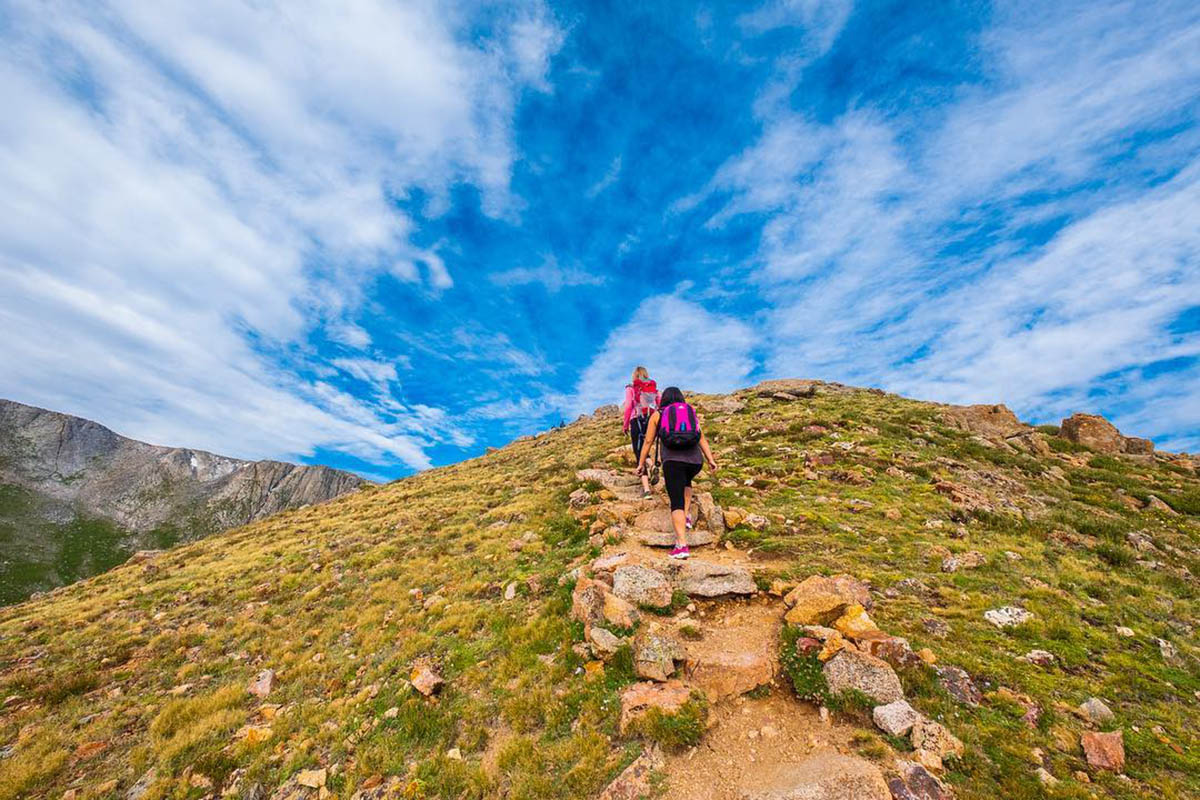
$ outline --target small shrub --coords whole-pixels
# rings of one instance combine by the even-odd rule
[[[803,635],[802,630],[789,626],[785,626],[781,636],[781,648],[780,659],[782,667],[797,697],[814,703],[827,704],[830,699],[830,692],[822,670],[822,664],[815,653],[805,654],[799,653],[795,644]]]
[[[1101,542],[1095,549],[1097,556],[1110,565],[1116,567],[1130,567],[1135,561],[1134,553],[1126,546],[1109,542]]]
[[[1180,513],[1196,516],[1200,516],[1200,491],[1193,491],[1174,495],[1164,493],[1160,498],[1174,510]]]
[[[633,729],[640,735],[656,743],[665,750],[676,752],[698,744],[706,728],[708,709],[707,702],[701,694],[693,692],[691,698],[681,706],[678,712],[671,714],[665,714],[659,709],[651,709],[634,724]]]

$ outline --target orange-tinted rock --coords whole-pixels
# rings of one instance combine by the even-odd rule
[[[676,714],[689,699],[691,694],[690,688],[678,680],[672,680],[663,683],[651,682],[639,682],[628,687],[621,693],[621,712],[619,728],[622,733],[626,732],[631,724],[642,717],[652,708],[656,708],[666,714]]]
[[[1095,769],[1108,770],[1118,772],[1122,771],[1125,764],[1125,755],[1123,741],[1123,732],[1119,730],[1107,733],[1095,732],[1086,732],[1081,737],[1081,742],[1088,764]]]

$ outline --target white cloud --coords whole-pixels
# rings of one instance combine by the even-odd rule
[[[645,365],[662,389],[675,384],[685,392],[714,392],[727,391],[745,385],[756,364],[752,353],[757,341],[754,330],[743,321],[708,310],[700,305],[675,295],[660,295],[643,301],[628,321],[611,332],[597,354],[582,374],[570,406],[573,413],[586,413],[603,404],[620,402],[635,365]]]
[[[1193,4],[1167,3],[1148,16],[1129,3],[1107,3],[1069,11],[1043,5],[1002,10],[982,43],[990,73],[986,85],[961,90],[955,101],[914,123],[868,107],[852,108],[829,123],[810,120],[768,89],[758,106],[765,127],[758,142],[720,168],[707,188],[677,204],[683,211],[716,194],[728,200],[709,225],[720,226],[742,213],[766,214],[753,276],[771,308],[763,331],[766,372],[870,383],[946,401],[1008,401],[1024,412],[1048,416],[1093,406],[1096,386],[1113,384],[1113,375],[1159,359],[1195,354],[1197,343],[1172,341],[1164,326],[1200,295],[1200,208],[1194,115],[1183,132],[1153,145],[1153,158],[1137,154],[1119,160],[1135,134],[1181,126],[1194,106],[1200,75],[1200,15]],[[1200,430],[1200,406],[1164,400],[1162,414],[1136,414],[1143,435]],[[1013,244],[1024,227],[1063,217],[1074,219],[1044,246],[1027,255]],[[993,246],[965,257],[953,255],[956,246],[986,223]],[[1125,386],[1109,406],[1132,409],[1154,397]],[[1157,377],[1157,392],[1168,397],[1194,374]]]
[[[325,323],[328,339],[362,351],[371,337],[352,320],[366,283],[383,264],[438,291],[452,287],[452,276],[437,253],[410,244],[413,225],[389,200],[419,186],[436,212],[456,182],[478,186],[488,213],[511,214],[512,112],[523,88],[547,89],[545,68],[562,38],[540,3],[524,3],[491,41],[464,36],[471,22],[469,11],[445,4],[359,0],[346,4],[219,2],[194,4],[105,3],[9,4],[0,57],[0,95],[21,112],[0,117],[0,284],[6,347],[0,348],[0,394],[98,419],[132,436],[245,456],[296,457],[323,446],[424,467],[423,448],[442,434],[411,421],[421,416],[396,398],[358,399],[303,376],[309,332]],[[359,359],[348,373],[379,388],[393,379]]]
[[[488,277],[494,284],[506,287],[533,284],[541,284],[548,292],[555,293],[567,287],[602,285],[605,281],[604,276],[595,275],[575,267],[562,267],[555,256],[547,255],[539,267],[518,267],[493,273]]]
[[[603,176],[586,191],[585,196],[589,199],[594,199],[617,182],[621,174],[622,170],[623,159],[621,155],[617,155],[613,160]]]

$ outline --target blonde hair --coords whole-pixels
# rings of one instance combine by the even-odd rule
[[[649,375],[648,370],[643,366],[638,365],[634,370],[632,374],[632,381],[641,380],[649,380]]]

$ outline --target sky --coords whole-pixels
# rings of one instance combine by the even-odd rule
[[[619,400],[634,365],[686,391],[727,391],[771,377],[820,378],[947,403],[1003,402],[1031,423],[1054,423],[1077,410],[1107,415],[1123,430],[1173,450],[1200,452],[1200,7],[1192,0],[1045,2],[774,0],[765,3],[407,2],[402,0],[164,3],[7,0],[0,9],[0,396],[93,419],[136,439],[236,456],[331,464],[382,481],[461,459]]]

